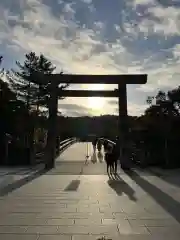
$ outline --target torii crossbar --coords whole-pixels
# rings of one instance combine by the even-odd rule
[[[120,141],[119,140],[120,147],[119,145],[121,157],[121,167],[124,169],[130,168],[129,167],[128,161],[126,153],[126,135],[128,131],[127,110],[127,84],[146,84],[147,80],[147,74],[134,74],[112,75],[90,75],[68,74],[54,74],[44,75],[37,72],[34,76],[34,82],[38,81],[38,84],[43,84],[47,82],[51,85],[50,92],[51,98],[50,96],[49,119],[49,128],[47,146],[47,151],[46,168],[52,168],[54,165],[55,154],[54,156],[55,149],[56,131],[57,109],[58,102],[58,98],[63,96],[68,97],[94,97],[98,96],[103,97],[118,97],[119,113],[119,133],[118,133]],[[73,84],[118,84],[118,89],[110,91],[82,90],[62,90],[58,87],[60,83]]]

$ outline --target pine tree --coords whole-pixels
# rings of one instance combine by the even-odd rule
[[[34,159],[33,155],[34,151],[34,146],[33,142],[34,136],[34,130],[38,124],[39,106],[43,106],[49,108],[51,100],[50,96],[52,96],[51,87],[51,80],[47,80],[43,79],[43,81],[38,79],[37,74],[32,73],[40,73],[48,75],[54,72],[55,68],[51,62],[41,53],[39,57],[33,52],[29,52],[31,53],[26,54],[24,63],[16,62],[17,67],[18,67],[17,71],[12,69],[8,76],[11,87],[17,95],[17,97],[21,99],[25,102],[30,116],[31,116],[28,127],[28,131],[26,134],[26,138],[27,144],[29,151],[29,158]],[[69,85],[65,84],[60,86],[59,87],[60,91],[64,89]],[[31,112],[34,106],[36,106],[36,111]],[[58,87],[58,82],[56,86]],[[49,110],[49,115],[51,114]]]
[[[38,72],[44,74],[52,74],[56,68],[53,65],[42,53],[39,57],[33,52],[29,53],[25,55],[25,60],[23,64],[17,61],[16,64],[18,68],[18,70],[16,71],[12,69],[11,73],[9,75],[9,80],[14,91],[16,92],[17,96],[25,102],[28,109],[30,111],[32,106],[36,106],[37,107],[37,111],[39,111],[39,106],[43,106],[48,107],[49,93],[49,88],[50,82],[38,82],[38,79],[33,79],[35,78],[31,76],[33,72]],[[66,84],[59,87],[62,89],[66,88],[68,85]]]

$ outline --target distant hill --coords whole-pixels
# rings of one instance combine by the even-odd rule
[[[77,117],[66,117],[60,116],[59,119],[58,130],[60,135],[77,136],[81,137],[93,134],[94,135],[106,137],[111,139],[115,139],[115,138],[118,134],[118,116],[114,115],[101,115],[103,116],[85,117],[87,116]],[[136,121],[137,117],[135,117],[129,116],[129,124],[132,128],[136,123]]]

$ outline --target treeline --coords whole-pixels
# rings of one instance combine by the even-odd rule
[[[24,63],[16,62],[16,68],[8,71],[2,69],[0,73],[0,127],[0,142],[1,146],[0,153],[0,164],[30,164],[33,158],[35,153],[43,151],[45,146],[44,142],[46,141],[48,109],[50,96],[50,82],[40,81],[31,76],[33,72],[38,72],[46,74],[53,74],[56,68],[43,54],[37,56],[33,51],[25,55]],[[65,89],[69,85],[60,85],[61,90]],[[0,64],[3,60],[3,57],[0,57]],[[36,139],[41,137],[41,141]]]
[[[145,111],[144,115],[136,119],[136,127],[130,134],[130,139],[132,140],[133,152],[135,152],[134,156],[134,160],[140,164],[145,167],[151,165],[158,165],[167,168],[180,167],[180,153],[179,149],[180,137],[180,86],[174,89],[167,92],[159,91],[156,96],[150,96],[146,99],[149,106]]]

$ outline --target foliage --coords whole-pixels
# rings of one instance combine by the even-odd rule
[[[10,133],[14,133],[17,126],[15,124],[18,116],[21,115],[21,116],[24,115],[24,117],[27,113],[27,110],[23,102],[17,99],[16,95],[9,87],[8,83],[3,81],[4,80],[0,79],[0,105],[1,119],[0,117],[1,123],[1,129]]]
[[[142,126],[146,130],[146,134],[142,138],[144,141],[146,146],[142,146],[147,148],[148,153],[150,157],[147,161],[147,164],[158,164],[166,166],[166,167],[171,166],[180,166],[180,162],[178,160],[180,156],[180,152],[178,150],[178,146],[180,138],[180,129],[179,125],[180,121],[180,86],[174,89],[167,92],[160,91],[154,96],[150,96],[147,98],[147,102],[150,106],[145,110],[145,114],[140,118]],[[142,135],[141,133],[138,134]]]
[[[39,110],[39,106],[43,106],[48,107],[49,97],[49,87],[51,82],[49,81],[40,81],[40,79],[36,78],[37,79],[34,78],[33,73],[41,73],[46,74],[48,75],[53,73],[56,68],[53,65],[42,53],[39,57],[33,52],[29,53],[25,55],[25,60],[23,64],[17,61],[16,64],[18,68],[18,70],[16,71],[12,69],[10,73],[8,74],[8,78],[14,91],[15,91],[18,97],[23,100],[26,104],[28,109],[30,110],[32,106],[36,105]],[[68,87],[67,83],[66,85],[62,85],[61,84],[60,89],[64,89]]]

